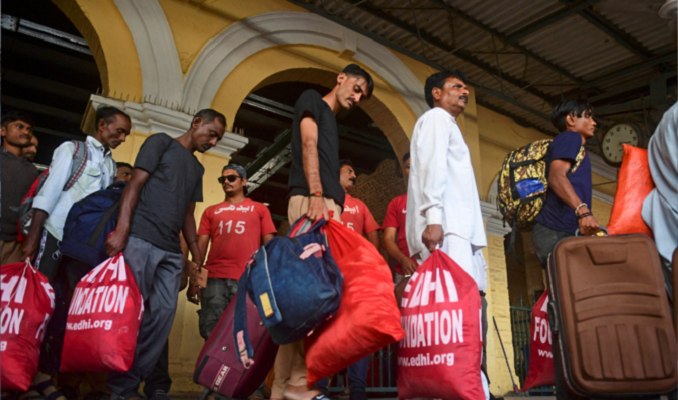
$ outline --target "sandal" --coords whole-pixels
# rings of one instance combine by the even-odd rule
[[[35,390],[43,396],[47,400],[56,400],[60,397],[63,397],[67,399],[66,395],[62,392],[56,389],[53,383],[49,378],[47,380],[39,384],[32,386]],[[56,390],[48,396],[45,395],[45,389],[49,388],[50,386]]]

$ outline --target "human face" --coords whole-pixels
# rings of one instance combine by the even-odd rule
[[[131,123],[127,118],[119,114],[113,116],[113,121],[108,122],[104,119],[99,120],[97,128],[97,138],[104,147],[108,149],[116,149],[121,143],[125,142],[127,135],[129,135],[131,128]]]
[[[368,88],[366,80],[361,77],[356,77],[342,73],[337,78],[337,80],[339,87],[336,93],[336,99],[343,109],[349,109],[356,105],[366,96]]]
[[[223,179],[222,187],[224,191],[227,195],[234,195],[243,193],[243,189],[246,184],[246,179],[242,179],[238,173],[235,170],[229,169],[222,172],[222,181]],[[229,181],[233,179],[233,182]]]
[[[11,122],[5,127],[1,127],[1,134],[3,141],[6,141],[10,145],[14,147],[23,148],[31,145],[33,126],[25,122],[19,120],[17,121]]]
[[[406,180],[409,180],[410,168],[410,159],[408,158],[404,163],[404,175]]]
[[[196,150],[203,153],[209,150],[213,147],[217,145],[218,141],[222,139],[225,132],[225,128],[217,118],[216,118],[208,123],[203,123],[202,118],[196,118],[193,123],[194,132],[192,134],[191,139]]]
[[[455,77],[447,77],[442,88],[433,88],[432,93],[434,100],[434,106],[443,108],[455,118],[464,110],[468,103],[469,97],[469,92],[465,84],[459,79]]]
[[[340,183],[344,189],[347,194],[353,187],[355,183],[356,179],[356,175],[354,169],[349,165],[343,165],[340,171]]]
[[[129,167],[123,166],[117,168],[116,178],[116,182],[121,182],[119,181],[128,182],[131,180],[131,175],[132,171]]]
[[[574,131],[578,133],[586,139],[593,137],[595,131],[596,123],[594,119],[592,110],[588,110],[583,112],[581,116],[577,117],[573,114],[568,115],[566,118],[566,122],[568,126],[568,129]]]

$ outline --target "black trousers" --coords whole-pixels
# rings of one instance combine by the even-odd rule
[[[144,393],[149,400],[156,390],[161,390],[168,394],[172,384],[172,380],[169,375],[168,366],[168,353],[169,343],[167,341],[159,358],[152,372],[145,380]]]

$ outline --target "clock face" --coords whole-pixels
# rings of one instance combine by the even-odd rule
[[[639,143],[639,133],[633,125],[626,123],[620,123],[613,126],[604,134],[601,147],[604,158],[609,162],[614,163],[621,163],[623,154],[623,143],[637,147]]]

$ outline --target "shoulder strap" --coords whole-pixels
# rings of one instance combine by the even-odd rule
[[[584,159],[586,155],[586,150],[584,145],[582,145],[575,161],[575,162],[570,170],[568,171],[567,176],[569,179],[569,176],[575,172],[580,166]]]
[[[246,297],[248,296],[248,287],[249,275],[252,267],[250,263],[238,283],[238,290],[235,301],[236,301],[233,328],[234,342],[237,348],[239,361],[247,369],[250,365],[251,358],[253,355],[253,349],[248,335],[247,322]]]
[[[70,177],[65,186],[63,190],[66,191],[70,189],[77,181],[82,175],[86,166],[86,162],[88,158],[88,151],[87,146],[85,142],[77,141],[71,141],[75,146],[73,156],[73,160],[71,168],[71,172]]]

